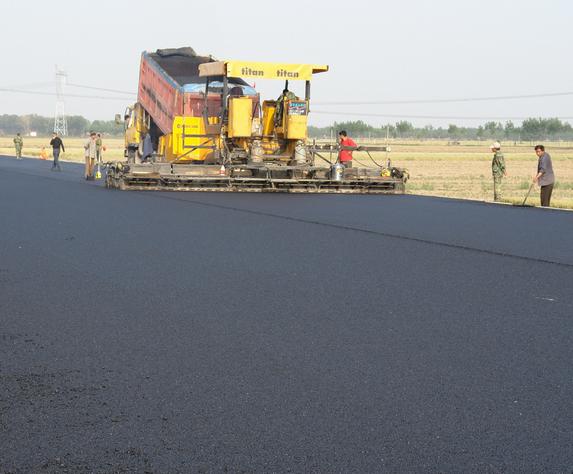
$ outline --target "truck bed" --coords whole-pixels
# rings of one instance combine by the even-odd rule
[[[198,56],[191,47],[172,49],[159,49],[155,52],[144,52],[141,59],[138,96],[138,100],[151,117],[163,134],[170,133],[174,118],[181,115],[196,116],[202,105],[205,83],[205,78],[199,76],[198,66],[203,63],[216,61],[211,56]],[[223,77],[210,78],[209,96],[210,108],[217,107],[220,96]],[[243,80],[239,78],[229,78],[229,87],[242,86],[245,95],[256,96],[256,91]]]
[[[205,77],[199,77],[199,72],[198,68],[199,64],[216,61],[210,56],[198,56],[193,49],[188,47],[174,49],[159,49],[153,53],[148,53],[149,57],[159,65],[176,83],[182,87],[191,84],[205,84]],[[229,82],[234,84],[248,86],[246,82],[239,78],[234,78]],[[212,78],[211,82],[217,81],[222,82],[222,76]]]

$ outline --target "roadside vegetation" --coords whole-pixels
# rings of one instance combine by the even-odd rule
[[[491,162],[492,154],[489,149],[489,143],[465,142],[453,146],[443,142],[406,142],[390,141],[392,151],[389,155],[394,165],[407,168],[411,177],[406,186],[408,193],[490,201],[493,197],[493,182],[491,172]],[[532,143],[518,143],[504,146],[502,141],[502,150],[505,156],[508,177],[504,179],[502,191],[503,201],[508,203],[521,204],[531,184],[531,178],[537,171],[537,157],[534,152]],[[552,206],[573,209],[573,142],[544,142],[547,151],[552,157],[556,178],[556,183],[551,202]],[[529,204],[539,205],[539,188],[534,187],[528,199]],[[385,154],[378,153],[378,159],[373,155],[375,161],[381,161]],[[360,153],[357,158],[367,164],[368,158],[364,159]]]

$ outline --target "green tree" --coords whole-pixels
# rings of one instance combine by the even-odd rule
[[[448,129],[448,136],[451,138],[458,138],[460,133],[460,130],[458,126],[454,124],[449,124]]]
[[[530,118],[523,121],[521,129],[521,135],[524,140],[535,140],[543,138],[544,131],[543,126],[540,119]]]
[[[76,116],[70,116],[67,118],[68,130],[68,134],[72,136],[84,136],[88,130],[89,126],[89,121],[83,117],[75,115]]]
[[[512,121],[507,121],[504,128],[504,138],[512,140],[515,140],[518,134],[517,133],[516,128]]]
[[[414,129],[413,125],[410,122],[406,121],[398,121],[395,126],[397,135],[400,137],[407,137],[412,136]]]
[[[20,116],[14,115],[9,115],[5,114],[0,116],[0,133],[4,135],[12,135],[19,132],[23,134],[27,133],[27,130],[25,128],[25,124]]]
[[[99,133],[103,133],[107,135],[119,135],[123,134],[124,129],[122,124],[116,124],[115,121],[106,121],[96,120],[89,125],[89,129]]]

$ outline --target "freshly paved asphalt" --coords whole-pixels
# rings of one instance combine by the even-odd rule
[[[49,172],[50,163],[0,157],[0,472],[572,472],[573,459],[573,213],[409,196],[374,196],[120,192],[105,190],[100,183],[83,182],[79,165],[65,164],[63,173]]]

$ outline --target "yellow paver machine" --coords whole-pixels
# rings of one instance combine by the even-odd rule
[[[217,191],[337,193],[402,193],[407,176],[403,169],[381,166],[372,159],[376,166],[347,168],[337,161],[338,152],[342,149],[353,151],[389,151],[385,146],[343,147],[337,143],[321,144],[308,140],[307,131],[312,75],[328,71],[328,66],[321,65],[236,61],[217,61],[210,57],[198,56],[190,47],[142,53],[137,103],[127,109],[124,116],[125,130],[125,162],[107,163],[106,186],[110,188],[144,190]],[[258,82],[265,79],[282,81],[282,92],[277,100],[260,100],[260,95],[245,79]],[[304,97],[298,97],[288,89],[291,81],[304,81]]]

